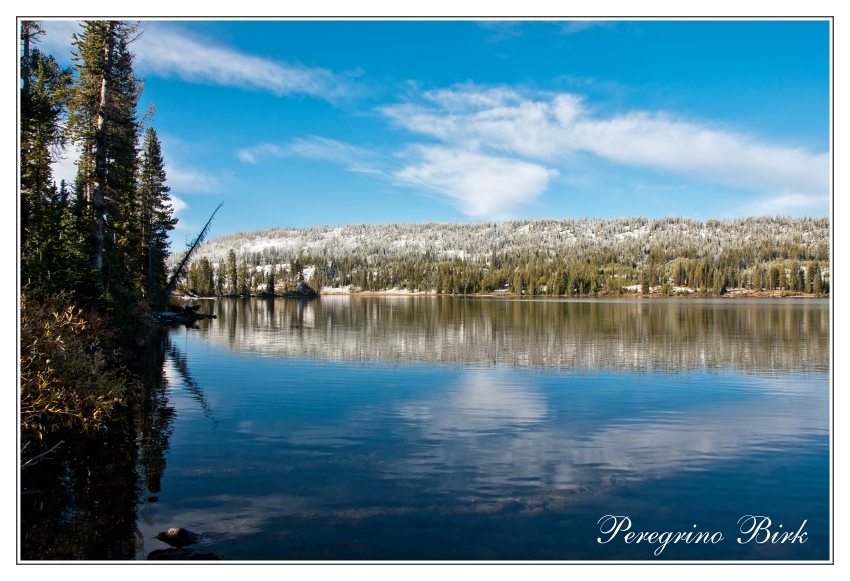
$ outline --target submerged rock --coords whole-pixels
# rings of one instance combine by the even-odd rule
[[[154,538],[163,541],[171,546],[180,548],[200,542],[200,535],[186,529],[177,527],[179,528],[171,528],[167,531],[158,533]]]
[[[147,557],[147,560],[191,561],[204,560],[225,560],[221,554],[209,552],[197,549],[187,548],[170,548],[166,549],[152,551]]]

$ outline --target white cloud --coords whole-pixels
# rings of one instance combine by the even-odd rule
[[[72,34],[81,32],[80,21],[74,20],[41,20],[40,22],[45,34],[38,39],[38,47],[44,53],[53,55],[61,62],[67,61],[70,55],[72,48]]]
[[[295,138],[289,148],[292,153],[306,157],[350,164],[355,160],[368,155],[364,149],[345,143],[331,139],[319,137],[312,137],[308,139]]]
[[[180,212],[185,209],[189,208],[188,204],[176,196],[170,194],[169,198],[170,198],[169,204],[173,210],[174,216]]]
[[[182,141],[165,134],[161,134],[165,158],[166,184],[173,190],[186,193],[212,193],[220,191],[221,187],[219,177],[207,171],[194,169],[171,161],[177,156],[172,154],[172,151],[180,150],[186,147]],[[69,146],[61,157],[55,160],[51,166],[53,178],[58,185],[63,178],[71,188],[76,178],[77,169],[76,162],[81,154],[74,146]],[[186,204],[172,195],[177,200],[174,206],[176,212],[188,207]]]
[[[766,192],[793,191],[808,196],[824,196],[828,190],[829,168],[828,154],[767,143],[749,136],[676,119],[661,113],[635,112],[606,118],[594,118],[578,96],[566,93],[554,94],[546,93],[531,97],[507,88],[480,89],[472,84],[424,93],[425,104],[403,104],[384,108],[383,112],[398,124],[412,131],[432,136],[451,146],[473,151],[506,153],[534,160],[565,164],[573,152],[582,151],[622,164],[681,174],[714,183]]]
[[[157,22],[142,22],[142,35],[130,46],[135,56],[134,66],[140,73],[166,77],[175,76],[187,82],[220,85],[272,92],[277,95],[304,94],[326,99],[342,96],[348,92],[347,78],[357,73],[341,76],[325,69],[300,65],[249,54],[215,41],[201,38],[174,24]],[[47,20],[42,23],[47,34],[39,41],[44,52],[67,55],[71,49],[72,34],[81,31],[79,20]]]
[[[220,192],[222,188],[221,181],[226,178],[221,170],[212,170],[205,168],[197,168],[191,161],[187,162],[187,158],[194,159],[201,157],[204,150],[202,144],[190,143],[173,134],[161,130],[158,135],[162,147],[168,186],[174,191],[181,193],[213,193]]]
[[[53,179],[58,185],[64,179],[67,184],[72,188],[76,178],[77,170],[76,162],[79,158],[79,152],[73,147],[69,147],[64,152],[61,157],[55,159],[51,165]]]
[[[779,195],[768,197],[746,205],[742,209],[744,213],[754,215],[769,215],[818,216],[828,214],[830,201],[828,195],[809,195],[790,192],[785,192]]]
[[[696,124],[672,120],[665,116],[635,113],[603,121],[579,121],[571,132],[571,145],[609,159],[630,165],[666,170],[699,177],[710,182],[765,191],[792,189],[812,195],[823,194],[828,190],[829,176],[829,154],[814,154],[798,148],[790,148],[763,143],[743,135],[711,129]]]
[[[167,179],[166,184],[173,190],[186,193],[213,193],[220,191],[220,183],[218,177],[207,172],[181,166],[177,166],[172,163],[167,163],[165,168]]]
[[[286,150],[276,145],[267,143],[262,143],[252,147],[242,149],[237,152],[237,157],[244,162],[253,164],[258,163],[258,158],[269,157],[282,157],[286,155]]]
[[[237,157],[246,163],[259,163],[264,158],[297,156],[340,164],[349,171],[370,174],[404,185],[422,188],[446,197],[463,212],[471,216],[502,219],[510,217],[512,210],[521,204],[533,201],[546,187],[551,178],[558,175],[557,171],[526,161],[479,153],[473,150],[454,147],[435,147],[413,146],[403,157],[416,160],[399,170],[392,170],[386,160],[381,160],[375,152],[328,138],[313,136],[306,139],[297,138],[285,145],[262,143],[237,151]]]
[[[560,27],[562,34],[572,34],[593,28],[599,27],[606,28],[612,28],[615,23],[610,21],[577,20],[576,20],[572,21],[566,21],[558,22],[554,23]]]
[[[325,98],[340,96],[346,92],[346,85],[342,78],[325,69],[308,67],[248,54],[212,41],[200,39],[181,29],[152,22],[134,45],[137,66],[141,71],[160,76],[176,76],[188,82],[205,83],[268,91],[277,95],[304,94]]]
[[[248,163],[257,163],[264,157],[275,157],[280,158],[295,155],[312,159],[318,159],[340,164],[346,167],[349,171],[382,175],[386,175],[383,171],[375,167],[373,162],[375,157],[373,153],[365,149],[335,140],[316,136],[305,139],[295,137],[290,144],[284,146],[267,143],[261,143],[251,147],[242,149],[237,152],[237,157],[241,160]]]
[[[536,164],[514,159],[484,155],[475,152],[439,147],[418,147],[421,160],[418,164],[408,166],[394,174],[395,178],[402,183],[434,190],[446,196],[466,214],[474,217],[503,219],[509,217],[516,206],[531,201],[546,188],[550,179],[559,173]]]

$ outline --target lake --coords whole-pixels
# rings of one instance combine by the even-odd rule
[[[830,559],[830,313],[827,299],[714,299],[530,300],[425,296],[328,296],[310,301],[291,299],[230,299],[194,301],[218,318],[171,330],[162,339],[145,412],[124,435],[132,451],[111,460],[95,449],[56,461],[57,467],[88,462],[87,486],[65,484],[66,495],[25,501],[23,522],[75,538],[53,554],[33,550],[33,558],[139,558],[168,546],[152,537],[178,525],[204,535],[198,547],[235,560],[821,560]],[[125,466],[134,476],[114,476],[112,464]],[[51,504],[35,517],[35,501]]]

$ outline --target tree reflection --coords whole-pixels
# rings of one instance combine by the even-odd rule
[[[169,360],[179,375],[185,387],[193,399],[198,402],[202,409],[205,416],[213,421],[213,430],[217,427],[219,422],[215,418],[212,410],[201,387],[193,377],[189,370],[186,356],[175,346],[172,343],[167,353]]]
[[[169,404],[169,386],[164,373],[164,363],[171,348],[167,333],[150,340],[150,350],[142,362],[140,374],[145,381],[146,389],[101,431],[95,435],[62,436],[65,441],[51,460],[41,462],[22,475],[21,517],[21,557],[25,560],[55,559],[60,560],[131,560],[143,551],[143,537],[136,524],[140,503],[155,502],[166,466],[165,454],[168,450],[176,411]]]
[[[827,371],[829,367],[829,303],[810,299],[736,300],[724,299],[552,300],[518,300],[439,297],[330,297],[314,301],[226,299],[214,302],[218,320],[203,321],[201,327],[211,341],[239,351],[253,351],[285,357],[349,361],[354,360],[465,363],[586,370],[604,369],[627,371],[680,371],[690,369],[733,369],[760,374],[790,371]]]

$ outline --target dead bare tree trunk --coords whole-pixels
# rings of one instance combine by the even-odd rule
[[[105,186],[107,174],[107,148],[109,123],[109,111],[111,96],[112,73],[116,23],[108,20],[106,32],[106,42],[104,46],[104,71],[101,81],[100,100],[97,114],[95,146],[95,172],[93,186],[92,206],[93,212],[92,231],[94,243],[94,267],[101,271],[103,264],[105,213],[106,209],[105,198]]]
[[[166,295],[173,290],[178,280],[184,275],[192,255],[202,242],[208,233],[212,221],[214,217],[223,204],[222,201],[217,207],[202,230],[191,245],[187,253],[183,258],[169,280],[164,290]]]

